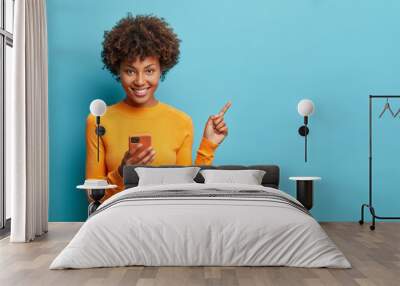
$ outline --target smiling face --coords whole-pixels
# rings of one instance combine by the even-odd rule
[[[161,74],[161,69],[159,61],[157,57],[146,57],[142,62],[139,58],[134,61],[123,61],[120,67],[120,80],[126,94],[125,102],[134,107],[150,107],[158,103],[154,96],[155,90],[157,89]]]

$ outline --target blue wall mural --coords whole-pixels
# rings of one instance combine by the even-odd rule
[[[180,62],[168,75],[157,91],[157,98],[186,112],[192,117],[195,128],[194,153],[197,149],[207,117],[215,113],[230,99],[233,104],[225,118],[231,132],[217,152],[214,164],[278,164],[281,168],[281,189],[295,195],[295,184],[287,177],[303,175],[321,176],[322,180],[315,184],[313,215],[320,221],[355,221],[359,220],[360,204],[368,200],[368,94],[400,94],[400,39],[398,30],[400,1],[344,0],[263,1],[259,0],[239,1],[160,1],[113,1],[97,0],[75,1],[51,0],[47,2],[49,49],[50,183],[49,221],[82,221],[86,219],[87,196],[74,188],[83,182],[85,173],[85,125],[90,103],[94,98],[101,98],[108,104],[116,103],[124,97],[123,89],[102,66],[100,54],[103,33],[129,12],[133,14],[152,14],[165,18],[182,40]],[[377,118],[385,102],[377,102],[374,106],[374,135],[375,205],[380,215],[398,215],[400,200],[398,174],[400,170],[398,146],[400,119]],[[297,102],[304,98],[313,99],[316,110],[310,119],[309,162],[304,162],[304,140],[296,131],[303,121],[297,112]],[[392,100],[394,110],[400,109],[400,103]]]

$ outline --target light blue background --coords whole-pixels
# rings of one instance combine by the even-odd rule
[[[83,192],[75,190],[75,186],[83,182],[85,170],[85,120],[91,100],[99,97],[111,105],[124,97],[123,89],[102,66],[100,54],[104,31],[109,29],[128,12],[135,14],[152,14],[163,17],[170,23],[182,41],[180,62],[168,75],[157,91],[157,98],[190,114],[195,124],[195,153],[208,115],[216,113],[229,99],[234,103],[225,117],[231,132],[217,152],[214,164],[278,164],[281,168],[281,189],[291,194],[295,194],[295,183],[288,180],[289,176],[308,175],[321,176],[323,180],[315,184],[313,215],[320,221],[355,221],[359,219],[360,205],[368,200],[368,94],[400,94],[400,31],[400,1],[352,0],[297,0],[201,1],[155,0],[149,1],[47,0],[49,64],[50,172],[50,196],[49,215],[51,221],[81,221],[86,219],[86,198]],[[399,142],[400,119],[377,119],[385,101],[375,103],[374,128],[375,207],[379,215],[400,215],[399,162]],[[314,101],[316,109],[310,120],[309,163],[304,163],[304,141],[296,131],[303,121],[297,112],[297,102],[307,97]],[[395,111],[400,107],[400,101],[392,100]]]

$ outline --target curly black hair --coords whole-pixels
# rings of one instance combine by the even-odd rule
[[[137,59],[143,60],[147,57],[152,56],[158,57],[161,69],[161,79],[163,80],[166,74],[172,67],[178,63],[180,53],[179,48],[180,40],[169,25],[164,19],[151,15],[136,15],[134,18],[130,12],[127,17],[123,18],[109,31],[104,31],[103,49],[101,54],[102,60],[104,64],[104,68],[108,69],[119,82],[119,71],[121,63],[125,60],[134,61]]]

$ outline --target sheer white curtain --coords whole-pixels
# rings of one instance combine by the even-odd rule
[[[11,189],[11,231],[10,242],[28,242],[48,231],[48,226],[48,75],[46,5],[45,0],[17,0],[15,4],[14,33],[14,49],[13,93],[6,100],[6,187]]]

